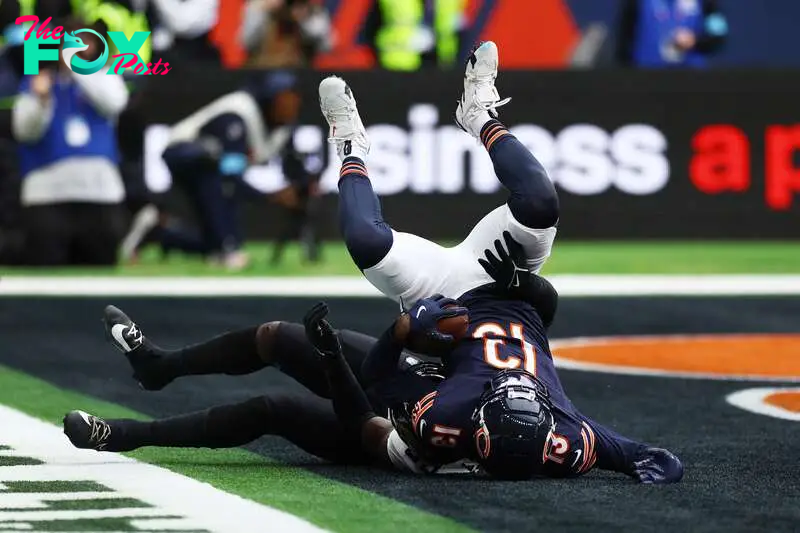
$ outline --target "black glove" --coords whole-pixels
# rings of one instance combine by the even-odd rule
[[[524,249],[511,235],[508,231],[503,231],[503,237],[508,251],[504,248],[499,239],[494,241],[497,256],[494,255],[491,249],[485,249],[485,259],[478,259],[479,263],[495,282],[495,289],[503,296],[526,301],[536,309],[546,329],[552,324],[557,309],[558,299],[558,294],[554,288],[546,279],[531,272],[527,265],[527,259]]]
[[[314,347],[321,358],[334,358],[342,355],[342,350],[340,341],[338,336],[334,331],[329,322],[325,319],[329,310],[327,304],[323,302],[319,302],[307,312],[303,320],[306,336],[309,341]]]
[[[520,287],[531,274],[527,266],[527,258],[523,248],[511,235],[508,231],[503,231],[503,237],[508,251],[504,248],[499,240],[494,241],[497,257],[492,253],[491,249],[485,249],[485,259],[477,259],[484,269],[492,278],[499,289],[511,290]]]

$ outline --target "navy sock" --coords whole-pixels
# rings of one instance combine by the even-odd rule
[[[532,153],[497,120],[490,120],[481,129],[480,138],[492,159],[495,173],[500,181],[511,193],[507,203],[515,219],[526,227],[539,229],[553,227],[559,219],[559,203],[555,188],[545,169]]]
[[[362,270],[372,267],[382,260],[390,250],[393,242],[393,235],[390,227],[383,219],[380,202],[373,189],[363,161],[356,157],[348,157],[343,162],[340,173],[339,186],[339,212],[340,228],[349,252],[356,265]]]

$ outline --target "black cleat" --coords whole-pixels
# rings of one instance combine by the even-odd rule
[[[99,451],[104,451],[111,436],[111,428],[109,424],[100,418],[78,410],[70,412],[63,417],[63,427],[64,433],[75,447],[81,449],[93,449]]]
[[[112,344],[125,355],[134,371],[133,376],[143,389],[152,391],[162,389],[174,379],[169,373],[165,372],[164,357],[160,354],[158,349],[149,342],[141,330],[123,311],[113,305],[109,305],[105,308],[103,320],[107,337]]]
[[[142,332],[132,320],[119,309],[112,305],[108,305],[105,309],[104,314],[104,322],[107,336],[117,349],[126,354],[133,352],[144,344],[144,336]]]

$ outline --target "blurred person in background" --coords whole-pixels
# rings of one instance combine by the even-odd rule
[[[119,260],[124,263],[134,262],[137,257],[138,249],[143,241],[158,225],[160,217],[158,202],[146,184],[144,171],[145,131],[148,124],[145,109],[148,94],[147,90],[148,82],[155,79],[149,76],[132,76],[126,78],[130,96],[128,105],[119,118],[117,135],[120,154],[120,170],[126,189],[126,205],[131,221],[127,232],[120,245]]]
[[[410,71],[418,70],[422,65],[436,65],[442,67],[453,67],[457,61],[461,37],[465,27],[465,18],[466,0],[377,0],[367,19],[364,30],[368,41],[372,46],[380,65],[387,70]]]
[[[145,11],[145,1],[129,0],[69,0],[73,9],[73,14],[80,17],[89,23],[101,22],[110,31],[120,31],[130,36],[139,31],[147,32],[151,30]],[[148,38],[137,52],[145,64],[152,60],[152,38]],[[112,42],[109,43],[112,55],[118,52]],[[44,0],[48,1],[59,1],[57,0]]]
[[[728,34],[728,23],[716,0],[624,0],[618,32],[617,59],[624,66],[651,68],[663,68],[678,67],[701,68],[706,67],[708,56],[722,48]]]
[[[123,0],[139,11],[145,12],[153,33],[151,34],[153,50],[166,61],[176,64],[211,63],[217,65],[221,64],[220,52],[212,42],[210,35],[218,20],[220,4],[220,0]]]
[[[279,265],[282,261],[287,243],[297,239],[302,247],[303,259],[311,264],[321,260],[318,230],[320,203],[319,181],[323,168],[323,161],[320,153],[300,146],[293,135],[281,153],[283,174],[289,183],[285,188],[273,195],[272,199],[284,212],[280,218],[283,224],[278,233],[271,259],[272,266]]]
[[[313,0],[248,0],[244,8],[243,21],[239,38],[242,45],[249,53],[248,66],[261,68],[278,67],[300,67],[310,65],[317,53],[329,50],[332,42],[330,17],[325,8]]]
[[[238,219],[241,198],[255,191],[242,179],[246,169],[253,163],[265,163],[277,155],[288,145],[301,103],[294,75],[286,70],[260,74],[248,88],[222,96],[173,126],[170,132],[169,143],[162,156],[171,174],[174,185],[186,193],[200,225],[199,233],[187,231],[166,218],[152,234],[166,252],[174,249],[205,256],[210,262],[232,270],[239,270],[249,265],[250,257],[242,250],[243,238]]]
[[[25,76],[21,81],[20,92],[12,111],[12,134],[19,143],[19,160],[23,178],[20,196],[23,213],[25,240],[21,262],[32,265],[64,265],[75,264],[112,265],[116,263],[117,248],[126,219],[123,203],[125,195],[123,183],[117,166],[116,119],[127,104],[129,96],[121,76],[106,75],[109,66],[92,75],[74,74],[60,59],[55,68],[43,63],[39,75]],[[101,54],[100,42],[91,36],[84,36],[88,49],[80,53],[82,58],[93,61]],[[85,21],[73,18],[62,24],[67,32],[88,26]],[[95,25],[95,31],[103,32],[105,28]]]

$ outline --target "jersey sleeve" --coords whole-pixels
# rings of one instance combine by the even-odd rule
[[[469,456],[471,448],[472,436],[468,422],[457,409],[450,405],[439,390],[435,390],[422,397],[414,406],[411,413],[411,425],[414,434],[420,444],[420,453],[432,464],[443,465],[455,462]]]
[[[633,463],[647,446],[627,438],[576,412],[565,416],[558,422],[547,443],[544,456],[546,476],[555,477],[573,477],[582,475],[595,468],[631,474],[634,467]]]
[[[590,440],[589,451],[593,457],[591,460],[597,468],[618,472],[631,475],[634,467],[634,462],[647,447],[645,444],[629,439],[606,427],[583,416],[582,424],[586,431],[586,435]]]

